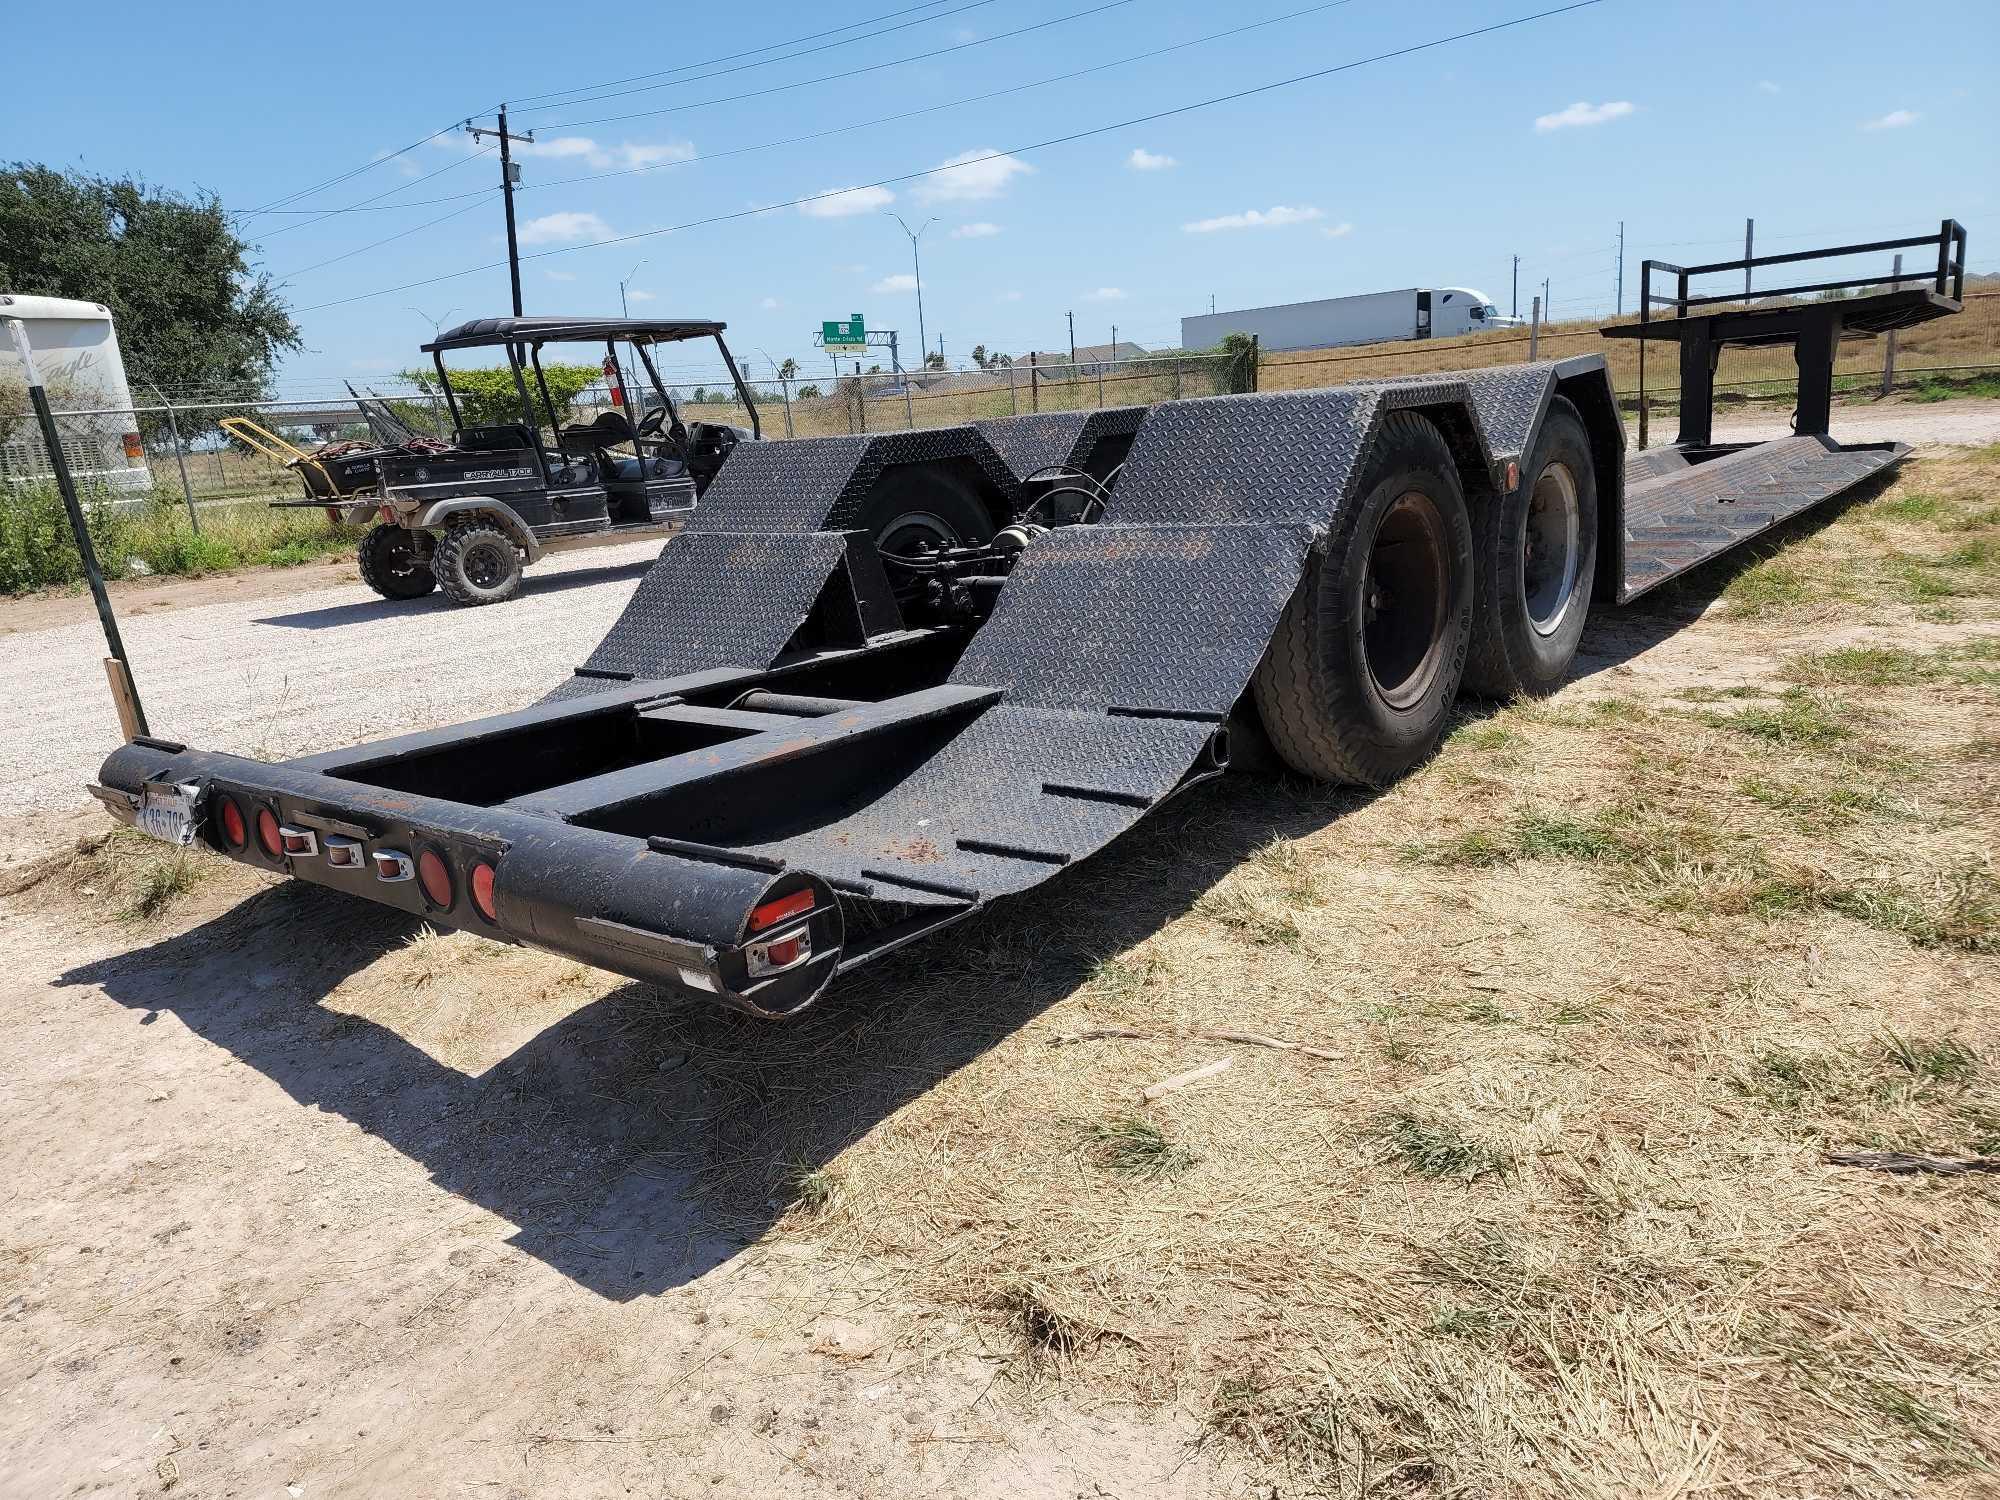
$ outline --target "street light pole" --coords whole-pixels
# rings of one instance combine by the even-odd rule
[[[919,327],[919,351],[928,351],[926,336],[918,243],[922,235],[930,226],[939,220],[934,216],[913,232],[901,216],[889,211],[883,211],[885,215],[894,218],[911,241]]]

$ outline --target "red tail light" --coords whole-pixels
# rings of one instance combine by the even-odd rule
[[[242,850],[248,842],[248,830],[241,807],[234,798],[224,795],[219,799],[217,819],[224,841],[231,850]]]
[[[481,861],[473,866],[470,875],[470,886],[472,903],[481,916],[488,922],[497,923],[494,895],[495,871],[491,864]]]
[[[123,452],[128,461],[141,461],[144,457],[143,440],[138,432],[128,432],[122,435]]]
[[[451,871],[445,860],[435,849],[425,848],[419,852],[417,863],[418,881],[425,897],[435,907],[447,911],[454,905],[455,891]],[[490,905],[490,876],[488,901]],[[475,871],[475,890],[477,884]]]
[[[749,929],[754,933],[810,911],[815,903],[812,889],[806,888],[767,901],[755,908],[750,916]]]
[[[282,851],[280,824],[274,812],[268,808],[259,808],[256,815],[256,826],[258,843],[265,855],[274,860],[281,857]]]

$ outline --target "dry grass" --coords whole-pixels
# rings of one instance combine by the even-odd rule
[[[1908,592],[1899,562],[1990,536],[2000,453],[1923,460],[1879,496],[1774,544],[1767,559],[1693,579],[1651,613],[1669,635],[1709,632],[1721,674],[1683,695],[1611,699],[1593,679],[1550,701],[1468,718],[1432,765],[1382,797],[1256,783],[1197,797],[1095,864],[853,984],[823,1012],[781,1032],[675,1010],[657,1019],[661,1052],[688,1056],[733,1108],[691,1154],[719,1214],[774,1194],[796,1205],[775,1230],[896,1268],[915,1307],[983,1319],[1018,1350],[1016,1394],[1179,1405],[1289,1491],[1426,1495],[1695,1493],[1738,1484],[1760,1495],[1989,1493],[2000,1457],[1991,1248],[2000,1233],[2000,1191],[1989,1179],[1908,1180],[1824,1167],[1835,1145],[1980,1152],[2000,1138],[2000,894],[1991,865],[2000,762],[1994,753],[1996,585],[1972,566],[1946,623]],[[1223,1054],[1235,1067],[1134,1117],[1138,1089]],[[1232,1027],[1319,1045],[1337,1061],[1173,1037]],[[1121,1026],[1155,1037],[1050,1047],[1056,1035]],[[801,1191],[800,1161],[836,1175],[839,1191]],[[1788,587],[1750,591],[1741,580],[1774,571]],[[1722,606],[1698,626],[1685,613],[1712,596]]]
[[[2000,1339],[1992,1305],[2000,1184],[1990,1177],[1903,1178],[1826,1166],[1841,1145],[1954,1154],[2000,1150],[2000,896],[1992,857],[2000,807],[2000,580],[1957,548],[2000,542],[2000,451],[1924,458],[1884,490],[1606,624],[1689,666],[1681,684],[1599,670],[1546,702],[1468,711],[1433,763],[1382,796],[1246,779],[1190,794],[1085,867],[862,973],[800,1021],[775,1028],[464,935],[401,934],[329,994],[334,1026],[377,1022],[450,1067],[478,1076],[558,1018],[600,1001],[619,1056],[586,1097],[547,1096],[552,1122],[630,1107],[655,1130],[644,1157],[699,1183],[710,1227],[811,1246],[888,1278],[912,1348],[946,1345],[964,1329],[1006,1357],[995,1399],[1177,1412],[1284,1493],[1387,1496],[1988,1495],[2000,1477]],[[1134,1112],[1143,1087],[1227,1055],[1231,1069]],[[1946,612],[1908,587],[1910,565],[1956,579]],[[1201,1038],[1233,1029],[1314,1045],[1316,1056]]]

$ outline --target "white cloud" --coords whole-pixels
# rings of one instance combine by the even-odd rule
[[[876,293],[897,293],[914,291],[917,286],[916,277],[910,273],[898,273],[886,277],[874,283],[869,290]]]
[[[549,269],[545,269],[544,274],[550,281],[559,282],[572,282],[576,280],[575,273]]]
[[[927,202],[983,200],[1001,196],[1014,176],[1031,173],[1035,170],[1025,162],[991,148],[977,148],[949,158],[932,170],[937,174],[923,179],[915,190],[917,197]]]
[[[1277,205],[1267,211],[1254,209],[1190,222],[1183,225],[1184,232],[1205,233],[1248,229],[1285,227],[1317,220],[1326,216],[1318,207]]]
[[[522,244],[544,244],[609,237],[613,232],[608,224],[593,212],[560,211],[528,220],[519,226],[518,237]]]
[[[1126,165],[1136,171],[1156,171],[1170,169],[1178,164],[1176,158],[1166,154],[1149,152],[1143,148],[1134,148],[1127,159]]]
[[[1608,101],[1600,104],[1578,101],[1556,112],[1539,116],[1534,121],[1535,130],[1544,133],[1567,128],[1595,126],[1628,116],[1635,112],[1636,106],[1628,101]]]
[[[1331,239],[1339,239],[1347,237],[1352,234],[1354,227],[1351,222],[1344,221],[1332,226],[1323,226],[1320,232],[1324,237]]]
[[[604,169],[619,165],[629,168],[640,168],[693,159],[697,153],[691,142],[677,141],[607,145],[585,136],[560,136],[518,145],[515,149],[516,155],[548,159],[579,159],[593,168]]]
[[[1097,288],[1083,295],[1082,300],[1089,301],[1118,301],[1125,300],[1128,294],[1121,288],[1113,286],[1106,286]]]
[[[967,44],[979,40],[979,33],[970,28],[958,27],[952,33],[954,41],[961,44]]]
[[[649,302],[657,300],[657,294],[647,290],[632,289],[628,291],[627,296],[630,302]]]
[[[1782,85],[1772,80],[1764,79],[1758,81],[1756,86],[1759,92],[1774,95],[1782,92]]]
[[[773,296],[765,296],[759,305],[765,310],[778,310],[782,305],[781,300]]]
[[[392,163],[402,176],[409,177],[420,176],[421,169],[418,164],[405,155],[386,150],[376,152],[373,160],[377,162],[387,161]]]
[[[999,295],[999,300],[1007,302],[1018,302],[1024,299],[1021,290],[1011,289]]]
[[[1898,109],[1864,122],[1861,128],[1867,131],[1873,131],[1906,127],[1917,122],[1919,118],[1918,113],[1905,109]]]
[[[895,195],[889,189],[878,187],[857,187],[825,190],[799,203],[799,211],[807,217],[820,218],[848,217],[883,209],[893,202]]]
[[[1001,227],[993,223],[981,221],[958,226],[951,231],[951,237],[955,239],[970,239],[991,237],[1001,233]]]

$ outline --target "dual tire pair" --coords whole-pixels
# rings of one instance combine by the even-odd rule
[[[1587,431],[1575,405],[1558,396],[1547,413],[1514,492],[1469,508],[1452,453],[1440,429],[1417,413],[1389,415],[1377,438],[1359,502],[1343,512],[1282,617],[1252,683],[1254,698],[1273,749],[1292,770],[1326,781],[1384,786],[1421,761],[1435,747],[1460,689],[1494,699],[1547,694],[1566,678],[1587,617],[1596,564],[1598,499]]]

